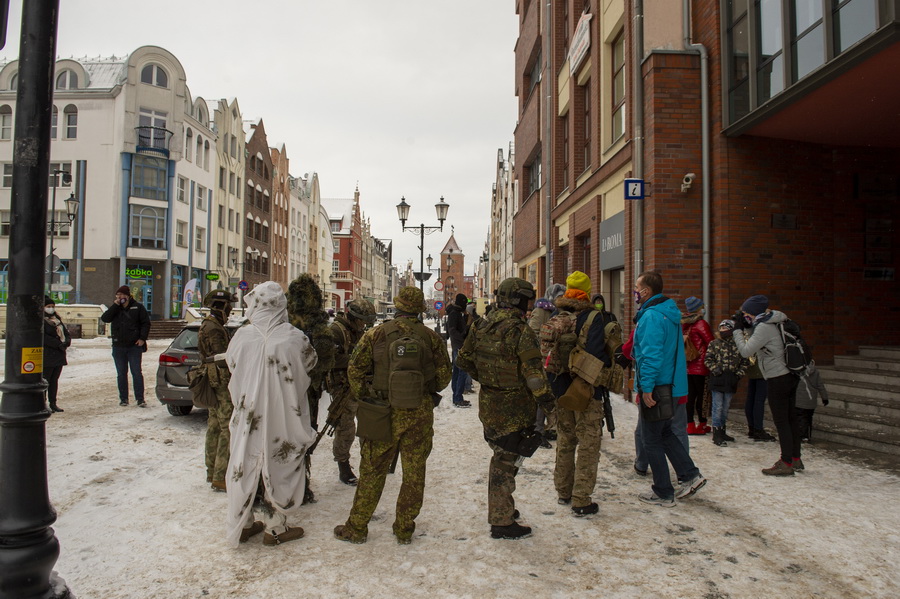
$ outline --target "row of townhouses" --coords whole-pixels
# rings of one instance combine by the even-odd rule
[[[349,291],[335,285],[344,278],[333,210],[321,200],[317,173],[292,176],[286,145],[271,142],[262,118],[248,118],[235,98],[211,100],[191,95],[183,66],[173,54],[162,48],[145,45],[125,57],[57,60],[52,115],[49,223],[48,288],[58,301],[66,303],[109,303],[117,286],[128,283],[135,297],[149,308],[153,318],[180,318],[188,306],[197,305],[207,290],[220,287],[239,292],[271,279],[285,287],[300,273],[311,273],[322,288],[326,305],[339,309],[351,298],[364,295],[389,301],[389,250],[358,222],[345,224],[363,241],[368,253],[367,269],[352,273]],[[7,301],[9,233],[17,218],[10,211],[10,200],[18,60],[0,64],[0,162],[4,171],[0,193],[0,303]]]
[[[576,269],[590,274],[595,291],[605,293],[607,306],[627,324],[636,310],[630,294],[637,274],[652,268],[663,272],[666,293],[682,305],[687,296],[703,298],[711,322],[731,316],[747,296],[760,293],[802,325],[820,363],[830,363],[833,356],[885,343],[884,331],[900,329],[899,296],[900,220],[900,89],[888,74],[900,69],[900,0],[673,0],[664,2],[607,0],[515,0],[520,33],[515,45],[515,88],[519,112],[511,149],[499,152],[490,205],[491,221],[483,288],[489,291],[510,274],[530,280],[540,293]]]

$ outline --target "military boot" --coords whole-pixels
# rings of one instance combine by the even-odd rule
[[[527,537],[531,535],[532,531],[530,527],[523,526],[514,521],[511,525],[505,526],[491,525],[491,536],[495,539],[518,539]]]
[[[352,470],[350,463],[347,461],[341,461],[343,462],[338,462],[340,482],[352,486],[356,486],[358,482],[358,479]]]
[[[726,442],[735,442],[735,438],[727,434],[727,426],[723,426],[722,428],[722,432],[723,438]]]

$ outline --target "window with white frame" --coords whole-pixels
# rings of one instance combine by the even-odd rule
[[[64,70],[56,78],[56,90],[77,89],[78,87],[78,78],[75,72],[71,70]]]
[[[71,187],[71,179],[66,183],[65,178],[61,173],[54,177],[55,171],[60,171],[71,176],[71,170],[72,166],[71,162],[51,162],[49,166],[49,171],[48,187],[53,188],[54,186],[60,188],[67,188]]]
[[[187,222],[179,220],[176,221],[175,234],[175,242],[178,247],[187,247]]]
[[[130,246],[151,249],[165,249],[165,236],[166,212],[164,208],[136,205],[131,205]]]
[[[204,170],[209,171],[210,164],[209,160],[210,148],[210,144],[207,139],[204,143],[204,153],[203,164]]]
[[[332,267],[333,267],[333,271],[337,272],[340,268],[340,265],[339,260],[333,260]]]
[[[132,169],[132,196],[160,200],[167,200],[167,160],[144,155],[135,154]]]
[[[177,180],[177,200],[183,203],[188,203],[187,196],[187,179],[181,176],[179,176]]]
[[[10,78],[9,83],[9,90],[13,91],[17,90],[18,86],[18,73],[14,73]]]
[[[0,106],[0,140],[12,140],[13,117],[12,110],[9,105]]]
[[[9,163],[3,163],[2,182],[2,188],[11,188],[12,184],[13,176],[13,164]]]
[[[149,64],[144,66],[141,72],[141,82],[147,84],[159,87],[166,88],[168,87],[168,76],[166,71],[158,65],[154,64]]]
[[[222,244],[217,244],[217,253],[216,262],[218,267],[223,267],[223,260],[224,250]]]
[[[189,127],[186,132],[186,138],[184,150],[184,156],[185,160],[189,162],[192,161],[193,141],[193,132]]]
[[[333,244],[333,248],[334,252],[338,253],[340,250],[340,242],[338,241],[334,241]]]
[[[58,117],[58,108],[54,105],[51,110],[51,139],[57,139]]]
[[[207,206],[206,202],[207,198],[207,189],[202,186],[198,185],[195,187],[196,191],[196,195],[195,206],[199,209],[205,211],[207,210]]]
[[[225,227],[225,207],[222,205],[218,205],[217,220],[217,225],[220,229]]]
[[[624,30],[617,37],[612,44],[612,129],[612,142],[617,140],[625,133],[625,99],[626,95],[625,74],[625,63]]]
[[[202,227],[195,227],[195,250],[198,252],[206,252],[206,229]]]
[[[64,109],[64,122],[63,139],[77,139],[77,134],[78,112],[76,106],[69,104]]]
[[[0,237],[7,237],[10,235],[11,225],[10,226],[11,211],[7,210],[2,210],[4,211],[0,211]]]

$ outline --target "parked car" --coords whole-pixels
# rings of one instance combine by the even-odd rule
[[[194,407],[192,395],[188,385],[187,374],[190,369],[201,362],[197,340],[201,321],[197,321],[188,324],[180,331],[166,350],[160,354],[155,387],[157,397],[160,402],[167,407],[168,412],[174,416],[183,416],[189,414]],[[231,320],[226,325],[226,330],[231,334],[242,324]]]

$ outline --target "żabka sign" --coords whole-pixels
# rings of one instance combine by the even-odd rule
[[[593,16],[585,11],[580,18],[571,42],[569,54],[570,74],[574,74],[587,54],[590,47],[590,21]]]
[[[152,269],[142,268],[126,268],[125,274],[127,278],[136,279],[143,279],[152,278]]]

